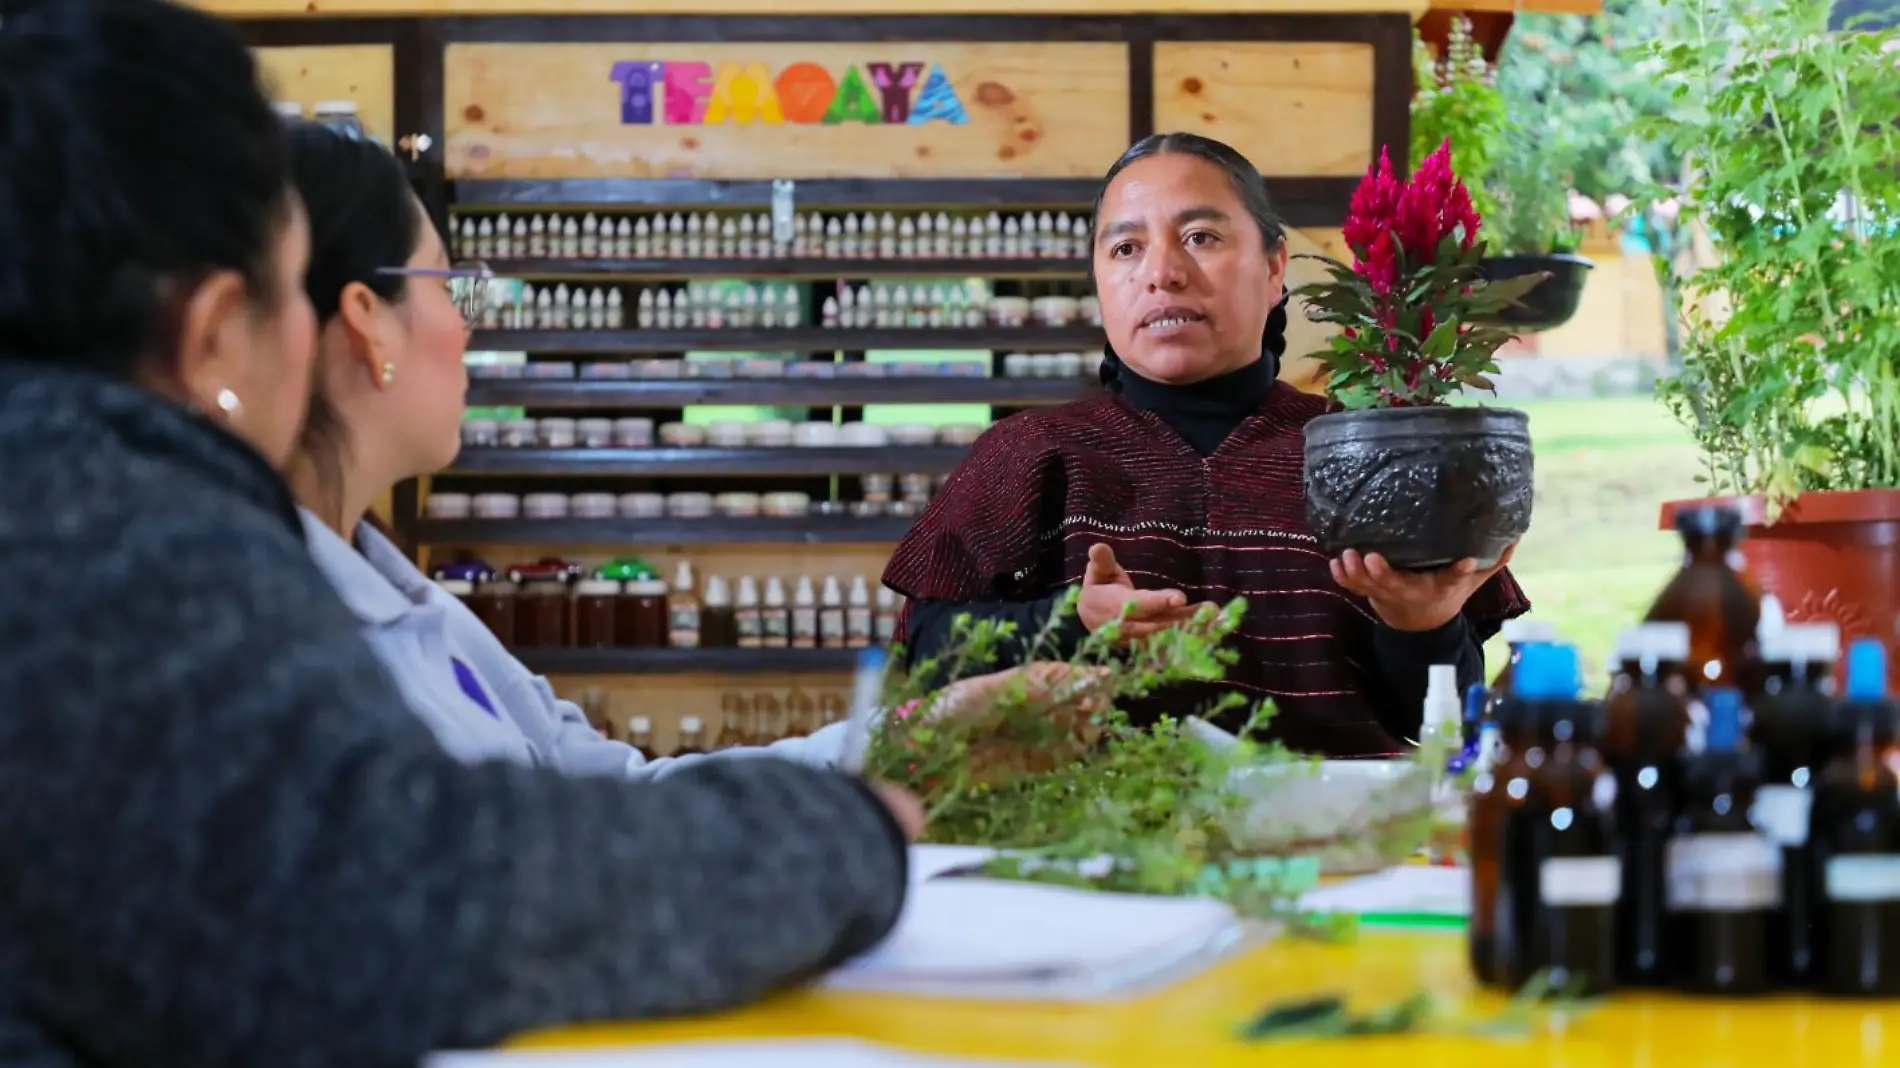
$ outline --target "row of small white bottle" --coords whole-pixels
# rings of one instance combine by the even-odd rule
[[[1006,217],[996,212],[969,218],[927,212],[899,219],[893,214],[795,215],[791,241],[774,240],[770,219],[763,214],[717,215],[710,213],[627,216],[463,216],[452,226],[459,258],[647,259],[652,258],[725,259],[807,258],[860,259],[954,258],[992,257],[1078,259],[1087,254],[1088,219],[1047,211]]]
[[[483,329],[532,329],[555,330],[575,329],[618,330],[625,326],[625,305],[621,290],[610,287],[570,287],[564,284],[537,289],[533,284],[523,284],[511,299],[497,295],[494,288],[489,289],[480,318],[479,327]]]
[[[835,296],[827,296],[821,308],[821,324],[826,327],[861,328],[980,328],[989,320],[989,299],[975,288],[953,283],[949,285],[913,286],[861,285],[854,288],[841,283]]]

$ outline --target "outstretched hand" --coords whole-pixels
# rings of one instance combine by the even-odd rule
[[[1511,561],[1515,544],[1503,552],[1494,566],[1480,569],[1474,559],[1466,559],[1439,571],[1419,573],[1400,571],[1389,564],[1379,553],[1362,556],[1356,550],[1347,550],[1330,563],[1332,575],[1342,588],[1366,598],[1378,618],[1394,630],[1414,632],[1433,631],[1447,624],[1461,612],[1472,594]]]
[[[1098,543],[1090,548],[1078,606],[1078,614],[1084,626],[1092,633],[1112,622],[1122,620],[1121,636],[1124,640],[1139,639],[1191,621],[1203,605],[1190,605],[1185,594],[1178,590],[1139,590],[1118,562],[1110,546]]]

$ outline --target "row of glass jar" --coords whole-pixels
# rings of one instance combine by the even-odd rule
[[[858,502],[813,501],[808,494],[794,491],[755,493],[751,492],[605,493],[430,493],[424,509],[429,518],[446,520],[475,519],[689,519],[719,517],[748,518],[756,517],[791,518],[806,516],[911,517],[927,504],[941,480],[925,474],[871,474],[861,480],[863,496]]]
[[[971,446],[987,427],[979,423],[939,427],[911,423],[888,427],[856,422],[842,424],[762,420],[754,422],[722,421],[702,425],[672,421],[658,426],[660,443],[668,447],[765,448],[881,447],[891,445],[916,446],[938,444],[954,446]],[[655,421],[644,417],[607,418],[542,417],[505,420],[472,419],[462,423],[462,444],[472,448],[648,448],[654,446]]]
[[[1079,259],[1087,253],[1088,219],[1048,211],[1004,218],[997,213],[953,217],[945,212],[822,215],[815,212],[794,215],[788,241],[776,238],[770,217],[762,213],[702,213],[517,216],[462,215],[450,225],[455,245],[461,258],[638,258],[744,259],[798,257],[887,259],[916,258],[1017,257]]]
[[[468,368],[472,378],[488,380],[505,379],[613,381],[626,380],[742,379],[971,378],[988,376],[990,361],[973,359],[892,363],[857,361],[842,362],[779,359],[764,357],[692,359],[662,358],[585,362],[553,360],[501,363],[474,363]],[[1059,360],[1048,365],[1052,373],[1070,365]],[[1043,365],[1024,362],[1016,365],[1024,372]],[[1076,370],[1083,369],[1084,355],[1077,356]],[[1013,373],[1011,377],[1027,377],[1026,373]],[[1025,354],[1012,354],[1006,361]]]

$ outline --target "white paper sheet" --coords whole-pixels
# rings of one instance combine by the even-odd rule
[[[834,987],[907,991],[948,996],[1070,999],[1104,997],[1145,989],[1210,963],[1244,942],[1249,930],[1225,903],[1210,900],[1107,893],[976,877],[930,881],[914,886],[896,930],[881,946],[832,973],[825,982]]]
[[[1302,906],[1320,912],[1364,914],[1414,914],[1456,916],[1469,916],[1471,908],[1470,890],[1471,872],[1465,867],[1402,865],[1382,872],[1315,889],[1302,897]]]
[[[426,1059],[423,1068],[758,1068],[763,1065],[772,1068],[1062,1068],[1049,1062],[1005,1061],[945,1057],[919,1054],[853,1040],[835,1039],[790,1039],[770,1041],[714,1041],[595,1050],[493,1051],[439,1054]]]
[[[984,863],[996,855],[996,850],[986,847],[931,844],[918,844],[910,846],[909,861],[909,881],[913,887],[947,872]]]

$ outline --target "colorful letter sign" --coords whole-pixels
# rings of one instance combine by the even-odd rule
[[[764,62],[721,63],[716,73],[704,60],[616,62],[610,76],[620,89],[622,125],[650,125],[660,122],[670,126],[739,124],[864,125],[919,125],[937,121],[959,126],[969,121],[961,99],[941,66],[932,65],[925,77],[925,63],[880,61],[848,65],[836,72],[811,61],[794,63],[773,74]]]

